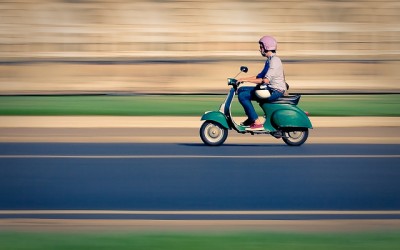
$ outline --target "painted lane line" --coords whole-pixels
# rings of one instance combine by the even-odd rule
[[[240,156],[236,155],[235,156],[229,155],[0,155],[0,159],[17,159],[21,158],[32,159],[38,158],[39,159],[47,159],[45,158],[54,159],[52,158],[59,159],[302,159],[325,158],[400,158],[400,155],[362,155],[356,154],[358,155],[244,155]]]
[[[284,210],[280,211],[276,210],[254,211],[215,211],[140,211],[108,210],[0,210],[0,215],[19,215],[30,214],[34,215],[51,214],[55,215],[60,214],[71,215],[78,214],[87,215],[85,214],[100,215],[395,215],[393,214],[400,215],[400,210],[346,210],[348,211],[340,210],[302,210],[298,211],[292,210]]]

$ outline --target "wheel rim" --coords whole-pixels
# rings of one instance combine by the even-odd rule
[[[285,132],[285,135],[288,140],[293,143],[296,143],[302,141],[302,140],[304,136],[304,131],[293,131],[289,132]]]
[[[224,131],[218,126],[215,125],[211,123],[207,125],[205,129],[205,138],[209,141],[213,143],[218,142],[222,139],[224,135]]]

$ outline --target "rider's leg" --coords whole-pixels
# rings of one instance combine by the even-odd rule
[[[249,120],[250,120],[253,122],[257,120],[258,118],[258,116],[251,101],[251,100],[255,98],[252,96],[256,95],[254,94],[255,88],[253,87],[240,87],[238,91],[238,99],[240,103],[243,107],[246,114]]]
[[[275,90],[271,90],[273,91],[269,91],[271,92],[271,96],[267,99],[270,103],[271,102],[275,101],[281,97],[284,96],[284,92],[277,91]]]

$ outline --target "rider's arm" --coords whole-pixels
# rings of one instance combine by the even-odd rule
[[[268,59],[265,63],[263,70],[258,74],[258,75],[245,78],[242,78],[236,79],[240,82],[248,82],[258,84],[269,83],[269,80],[264,76],[267,74],[269,67],[269,61]]]
[[[264,78],[259,78],[256,76],[253,76],[249,77],[241,78],[237,79],[239,83],[240,82],[248,82],[257,84],[268,83],[269,81],[269,80],[265,78],[263,79]]]
[[[257,76],[252,76],[248,77],[245,77],[236,79],[240,82],[248,82],[253,81],[258,78],[255,77]]]

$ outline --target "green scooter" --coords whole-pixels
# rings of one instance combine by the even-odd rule
[[[253,135],[258,134],[268,134],[283,140],[288,146],[300,146],[307,140],[309,132],[312,126],[307,114],[297,106],[301,96],[300,95],[284,96],[275,101],[271,102],[260,100],[258,102],[265,114],[264,130],[254,131],[246,130],[247,126],[238,125],[233,119],[231,113],[231,104],[240,84],[236,79],[234,78],[228,78],[228,86],[232,86],[224,102],[220,107],[218,111],[207,111],[200,119],[204,121],[200,129],[200,135],[201,139],[206,145],[213,146],[218,146],[223,144],[227,138],[228,134],[228,130],[234,130],[241,134],[249,133]],[[245,66],[241,66],[239,74],[242,72],[247,73],[249,69]]]

